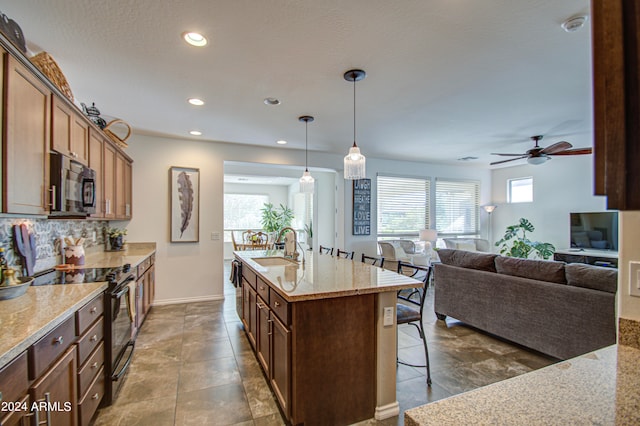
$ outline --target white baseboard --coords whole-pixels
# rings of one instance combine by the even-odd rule
[[[152,306],[157,306],[177,304],[199,302],[224,300],[224,295],[212,295],[208,296],[200,296],[183,298],[179,298],[159,300],[155,300]]]
[[[382,420],[396,416],[398,416],[400,412],[398,400],[394,402],[383,406],[377,406],[375,410],[375,414],[374,416],[376,420]]]

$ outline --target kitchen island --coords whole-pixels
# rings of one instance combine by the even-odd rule
[[[283,252],[276,250],[260,251],[236,251],[235,256],[242,264],[240,297],[237,307],[248,338],[278,401],[285,418],[292,424],[350,424],[373,418],[380,420],[397,415],[399,407],[396,397],[396,334],[395,307],[397,290],[422,286],[422,282],[409,277],[363,263],[341,258],[307,252],[305,261],[295,262],[283,258]],[[385,307],[389,315],[385,323]]]

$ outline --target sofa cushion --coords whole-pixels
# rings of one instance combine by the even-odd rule
[[[495,266],[498,273],[508,275],[537,280],[562,284],[566,284],[565,269],[565,262],[516,258],[503,256],[498,256],[495,260]]]
[[[566,278],[569,285],[603,291],[616,294],[617,289],[617,270],[613,268],[601,267],[592,265],[577,263],[572,263],[565,266]]]
[[[440,249],[438,252],[438,256],[443,264],[491,272],[496,272],[494,260],[497,256],[496,254],[483,253],[460,250],[446,249]]]

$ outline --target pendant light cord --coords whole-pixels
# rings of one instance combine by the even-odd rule
[[[354,99],[353,106],[354,126],[353,130],[354,138],[354,146],[356,146],[356,79],[354,74],[353,77],[353,95]]]
[[[308,120],[305,120],[305,171],[308,171]]]

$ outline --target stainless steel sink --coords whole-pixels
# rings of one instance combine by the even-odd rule
[[[252,258],[252,260],[262,266],[268,267],[269,266],[283,266],[298,265],[298,262],[294,261],[294,260],[281,257],[264,257],[260,258]]]

